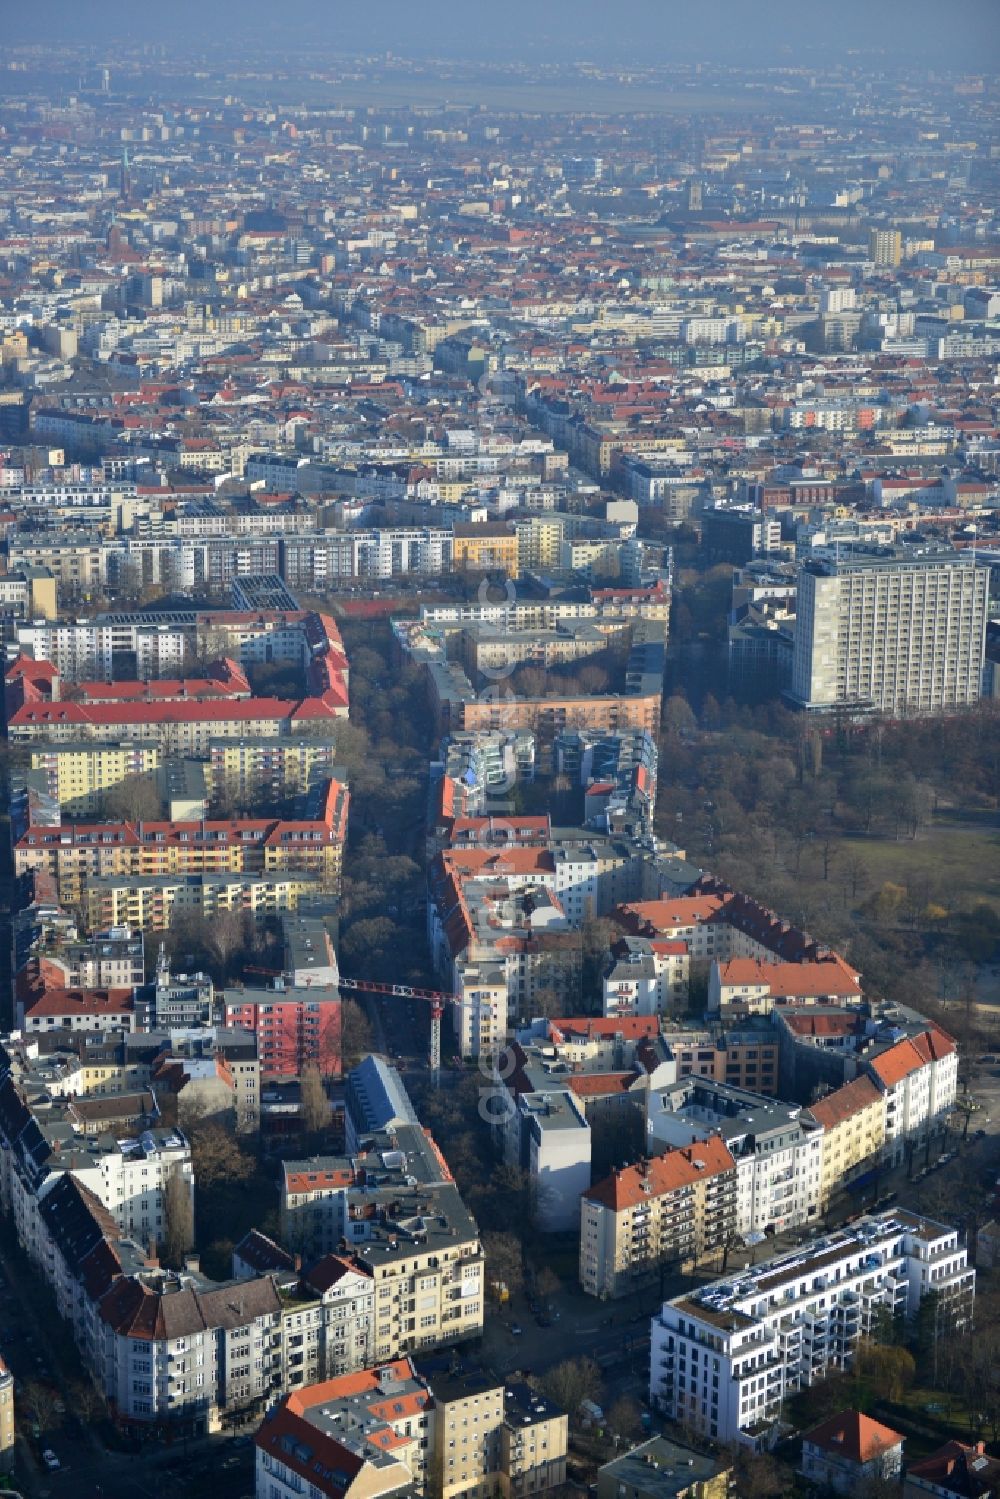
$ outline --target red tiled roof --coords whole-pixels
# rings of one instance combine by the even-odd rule
[[[903,1441],[902,1434],[856,1411],[844,1411],[804,1433],[803,1441],[854,1463],[863,1464],[871,1461]]]
[[[827,1095],[810,1106],[809,1111],[817,1122],[829,1129],[848,1120],[867,1108],[880,1103],[881,1095],[872,1081],[866,1077],[859,1077]]]
[[[620,1211],[728,1170],[735,1170],[735,1160],[719,1136],[711,1136],[704,1141],[669,1151],[662,1155],[615,1172],[583,1194],[585,1200],[594,1201],[615,1211]],[[649,1191],[644,1190],[643,1182],[649,1182]]]
[[[927,1064],[928,1060],[909,1038],[904,1038],[886,1051],[869,1061],[868,1065],[885,1087],[893,1087],[909,1075]]]

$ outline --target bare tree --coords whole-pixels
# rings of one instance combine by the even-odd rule
[[[164,1232],[161,1244],[163,1259],[174,1269],[181,1265],[185,1253],[192,1247],[194,1240],[194,1226],[192,1196],[189,1184],[180,1171],[174,1171],[167,1180],[163,1194],[164,1220]]]
[[[253,1162],[222,1125],[211,1123],[199,1130],[192,1141],[192,1157],[196,1181],[209,1187],[227,1179],[231,1182],[246,1181],[253,1173]]]
[[[332,1116],[332,1109],[318,1065],[310,1061],[304,1066],[300,1079],[300,1115],[303,1126],[310,1135],[320,1135],[328,1126]]]
[[[372,1033],[370,1024],[360,1004],[352,999],[343,1000],[341,1015],[341,1036],[342,1068],[345,1073],[357,1066],[372,1050]]]
[[[24,1407],[32,1413],[35,1421],[43,1432],[53,1429],[60,1424],[61,1417],[57,1408],[58,1394],[52,1387],[39,1380],[30,1380],[25,1385],[22,1398]]]
[[[134,822],[157,819],[162,813],[162,801],[155,777],[151,772],[139,775],[130,776],[106,791],[101,798],[101,816],[110,821],[125,821]]]
[[[542,1378],[542,1386],[544,1394],[574,1418],[583,1400],[597,1401],[601,1391],[601,1376],[599,1367],[594,1360],[587,1357],[580,1357],[563,1361],[547,1371]]]
[[[491,1232],[484,1234],[482,1239],[487,1281],[496,1290],[497,1300],[501,1299],[501,1286],[512,1296],[521,1290],[523,1283],[522,1258],[521,1244],[516,1235],[510,1232]]]

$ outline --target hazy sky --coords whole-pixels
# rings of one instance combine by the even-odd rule
[[[372,0],[367,4],[343,0],[0,0],[0,36],[12,42],[56,37],[108,47],[116,36],[139,40],[223,39],[236,32],[294,44],[323,38],[345,50],[539,57],[553,54],[661,61],[722,58],[728,61],[821,61],[850,50],[887,49],[900,60],[994,71],[1000,58],[1000,0]]]

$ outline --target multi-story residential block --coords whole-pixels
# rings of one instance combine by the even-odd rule
[[[54,874],[61,903],[78,905],[90,880],[118,875],[151,876],[299,873],[315,878],[318,889],[333,892],[339,884],[350,796],[344,784],[331,780],[315,788],[308,811],[314,815],[300,819],[246,818],[189,821],[81,822],[30,824],[14,843],[14,871],[19,875],[41,867]]]
[[[868,1217],[797,1252],[765,1262],[666,1303],[652,1322],[650,1398],[657,1410],[711,1440],[765,1447],[773,1443],[783,1402],[790,1394],[824,1377],[829,1370],[849,1367],[859,1339],[869,1333],[880,1310],[912,1318],[929,1290],[937,1292],[936,1313],[943,1336],[970,1323],[975,1279],[955,1230],[901,1211]]]
[[[607,1017],[620,1016],[667,1015],[682,1007],[688,993],[689,953],[687,944],[683,941],[637,937],[625,937],[612,944],[611,955],[603,973],[603,1012]]]
[[[160,770],[163,757],[158,743],[138,741],[119,744],[87,743],[31,743],[28,749],[29,773],[36,772],[47,793],[67,815],[77,817],[101,813],[107,794],[129,778],[154,774]]]
[[[662,1435],[651,1438],[599,1468],[597,1476],[597,1499],[623,1499],[623,1493],[630,1499],[726,1499],[730,1491],[731,1468],[725,1459],[708,1455],[694,1448],[685,1446]]]
[[[397,1072],[373,1057],[350,1074],[347,1092],[347,1141],[350,1155],[284,1162],[281,1198],[282,1241],[308,1254],[346,1253],[372,1273],[376,1295],[375,1358],[457,1342],[481,1330],[483,1319],[483,1257],[477,1229],[431,1136],[422,1129]]]
[[[904,1157],[907,1142],[919,1142],[954,1103],[957,1090],[958,1053],[954,1042],[942,1030],[932,1026],[909,1038],[873,1045],[874,1054],[864,1055],[864,1069],[883,1097],[885,1110],[885,1155],[890,1164],[898,1164]]]
[[[519,1499],[560,1486],[565,1480],[568,1423],[566,1415],[526,1384],[497,1385],[479,1372],[401,1358],[348,1377],[307,1386],[281,1399],[257,1432],[257,1493],[271,1499],[290,1499],[301,1494],[304,1477],[317,1499],[390,1495],[402,1492],[456,1499],[495,1493],[506,1499]]]
[[[98,931],[86,939],[75,937],[68,940],[45,944],[44,953],[39,955],[44,964],[45,975],[67,989],[136,989],[145,981],[145,963],[143,933],[126,927]]]
[[[809,1106],[808,1113],[822,1127],[820,1206],[823,1212],[836,1191],[879,1164],[884,1149],[886,1108],[883,1094],[868,1077],[858,1077]]]
[[[184,1184],[193,1220],[195,1184],[189,1143],[180,1130],[149,1129],[135,1139],[116,1139],[112,1144],[93,1135],[51,1158],[50,1167],[71,1171],[78,1182],[94,1194],[114,1218],[122,1236],[144,1244],[165,1239],[167,1227],[168,1184],[175,1178]]]
[[[750,1014],[768,1014],[775,1004],[819,1004],[861,1002],[862,992],[859,975],[841,958],[832,954],[820,961],[776,962],[753,958],[733,958],[723,961],[714,959],[710,970],[707,1007],[710,1012],[717,1012],[724,1008]]]
[[[735,1239],[736,1230],[737,1188],[736,1162],[719,1137],[710,1137],[699,1144],[672,1150],[617,1171],[582,1194],[581,1203],[580,1246],[580,1282],[590,1295],[617,1297],[629,1294],[659,1272],[695,1264],[708,1253]]]
[[[839,548],[836,555],[810,558],[799,570],[790,700],[807,711],[856,711],[900,715],[943,712],[975,703],[981,696],[988,594],[988,570],[977,565],[973,554],[926,544],[892,548],[857,545]]]
[[[652,1086],[647,1093],[647,1143],[650,1150],[704,1142],[719,1134],[737,1163],[736,1231],[743,1236],[782,1229],[815,1220],[820,1212],[822,1128],[799,1105],[787,1104],[723,1084],[691,1076],[666,1087]]]
[[[88,926],[126,925],[137,928],[168,929],[175,911],[191,911],[209,920],[221,911],[245,911],[252,916],[275,915],[296,910],[301,900],[322,898],[323,888],[312,875],[298,873],[130,876],[122,874],[88,879],[83,892],[83,908]]]

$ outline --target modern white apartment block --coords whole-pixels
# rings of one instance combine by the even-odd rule
[[[773,1259],[665,1303],[651,1325],[650,1401],[657,1410],[717,1443],[739,1442],[761,1449],[773,1444],[785,1397],[835,1371],[849,1366],[858,1339],[868,1334],[880,1309],[912,1318],[926,1294],[936,1292],[938,1334],[944,1337],[970,1322],[976,1279],[956,1230],[901,1210],[868,1217],[794,1253]]]
[[[973,704],[980,698],[985,645],[989,569],[976,565],[974,554],[917,542],[908,546],[845,545],[822,557],[810,558],[799,571],[797,622],[792,663],[791,701],[806,710],[831,711],[840,708],[902,715],[940,712]]]

